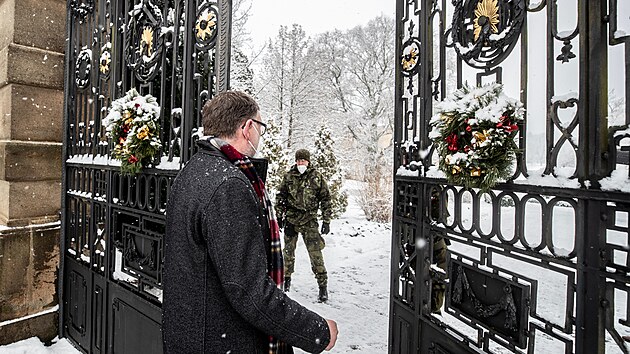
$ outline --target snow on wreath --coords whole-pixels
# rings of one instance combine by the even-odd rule
[[[437,145],[437,151],[440,157],[439,167],[445,174],[449,182],[469,188],[479,188],[485,191],[491,188],[501,180],[506,180],[513,175],[513,165],[520,152],[514,138],[519,128],[518,124],[523,121],[524,111],[522,103],[505,95],[501,84],[493,84],[472,88],[465,85],[451,96],[437,106],[438,113],[431,120],[432,130],[429,136]]]
[[[131,89],[126,95],[112,102],[109,112],[101,124],[106,128],[107,136],[111,138],[114,143],[113,158],[121,161],[121,171],[125,174],[137,174],[145,167],[150,164],[153,158],[158,152],[161,146],[159,135],[160,130],[159,123],[160,108],[155,98],[151,95],[141,96],[135,89]]]

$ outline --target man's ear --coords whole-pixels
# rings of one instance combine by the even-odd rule
[[[243,137],[246,139],[249,139],[248,135],[249,133],[250,127],[252,123],[252,122],[249,118],[243,125],[241,130],[242,130]]]

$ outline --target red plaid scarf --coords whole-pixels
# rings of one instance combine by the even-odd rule
[[[272,204],[263,182],[257,173],[252,163],[249,158],[238,151],[228,143],[217,138],[210,138],[211,144],[218,148],[228,159],[244,173],[251,183],[260,201],[268,223],[270,232],[269,237],[265,237],[266,242],[268,242],[267,252],[268,268],[268,274],[275,283],[279,289],[283,289],[284,271],[281,242],[279,228]],[[269,354],[293,353],[289,346],[273,337],[269,335]]]

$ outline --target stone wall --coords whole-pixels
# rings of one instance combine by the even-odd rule
[[[57,314],[55,310],[58,300],[56,290],[59,256],[59,213],[61,198],[63,96],[66,0],[0,0],[0,97],[0,345],[37,335],[46,342],[57,334]]]

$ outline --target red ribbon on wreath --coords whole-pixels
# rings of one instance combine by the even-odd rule
[[[511,132],[515,131],[519,129],[517,124],[511,122],[508,116],[504,115],[500,117],[500,122],[496,124],[497,129],[498,128],[503,128],[506,132]]]
[[[446,141],[448,144],[448,150],[451,151],[458,151],[458,146],[457,144],[458,140],[458,136],[454,133],[446,137]]]

